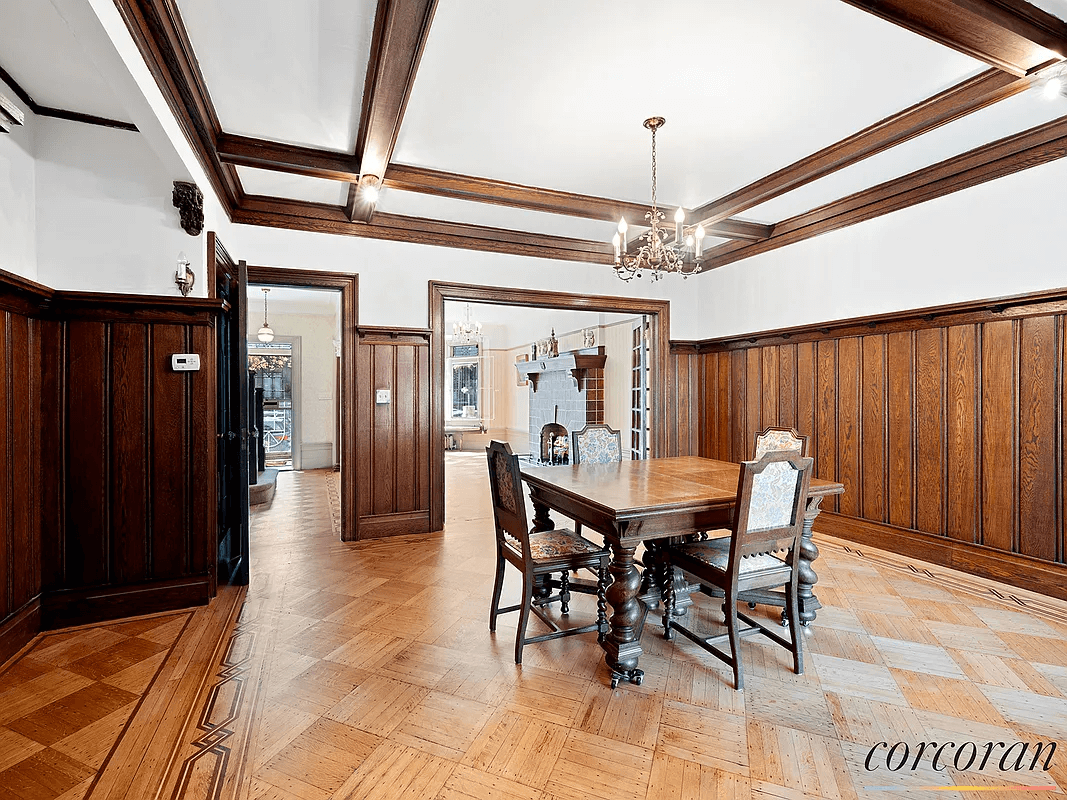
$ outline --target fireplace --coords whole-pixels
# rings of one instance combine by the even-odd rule
[[[556,357],[517,364],[519,374],[529,379],[529,451],[532,458],[540,458],[542,463],[553,464],[570,463],[570,432],[582,430],[587,424],[604,422],[604,381],[603,374],[606,357],[602,346],[563,353]]]

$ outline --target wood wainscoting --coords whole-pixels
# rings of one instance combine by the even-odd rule
[[[828,502],[818,528],[828,533],[1067,599],[1067,491],[1063,448],[1067,361],[1067,293],[1066,289],[722,339],[673,344],[673,373],[681,451],[736,462],[750,456],[754,433],[769,425],[790,425],[809,435],[818,477],[844,483],[845,494]]]
[[[41,554],[42,516],[52,512],[42,500],[40,479],[42,440],[54,432],[41,425],[42,327],[49,324],[35,318],[53,293],[44,287],[3,272],[0,276],[0,378],[4,399],[0,421],[0,451],[6,461],[0,481],[0,664],[15,653],[40,630]]]
[[[362,327],[358,328],[356,407],[358,448],[364,467],[360,472],[358,539],[367,539],[431,531],[430,506],[430,385],[430,330],[420,329]],[[387,390],[390,394],[388,403],[376,403],[377,390]]]
[[[7,466],[0,490],[0,663],[27,643],[39,630],[204,603],[215,593],[212,548],[215,536],[215,317],[224,309],[218,300],[61,292],[0,272],[0,365],[6,412],[1,420]],[[172,372],[170,354],[194,351],[202,356],[199,373]]]
[[[45,455],[58,461],[56,467],[43,470],[42,481],[46,503],[63,510],[42,532],[43,626],[50,628],[204,603],[215,593],[216,423],[215,315],[223,309],[219,300],[59,293],[55,296],[44,338],[46,389],[41,398],[45,415],[61,432],[55,449]],[[170,365],[172,353],[200,353],[202,367],[196,372],[175,372]]]

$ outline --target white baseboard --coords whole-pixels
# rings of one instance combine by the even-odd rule
[[[333,447],[331,442],[314,442],[312,443],[302,443],[300,449],[301,469],[322,469],[334,467]]]

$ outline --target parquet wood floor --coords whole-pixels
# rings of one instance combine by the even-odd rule
[[[746,691],[734,692],[728,668],[685,641],[664,642],[657,620],[650,618],[643,639],[644,685],[611,687],[594,637],[574,637],[527,646],[522,668],[513,663],[514,614],[502,616],[495,636],[486,627],[494,564],[492,522],[483,456],[448,453],[448,519],[445,533],[352,544],[336,541],[336,475],[326,472],[282,473],[273,505],[252,517],[252,581],[236,621],[214,612],[228,636],[194,702],[176,703],[159,718],[136,714],[129,731],[176,717],[180,744],[167,755],[149,742],[139,767],[116,772],[126,733],[88,797],[284,800],[332,798],[529,799],[858,798],[915,797],[1061,797],[1061,788],[1023,794],[1006,787],[1017,785],[1067,786],[1067,604],[819,535],[818,592],[824,607],[805,639],[806,674],[794,676],[787,651],[752,640],[744,642]],[[101,628],[84,653],[73,645],[20,667],[13,679],[34,686],[21,705],[0,702],[0,771],[23,765],[22,776],[44,761],[66,793],[10,794],[14,797],[82,797],[89,780],[77,770],[94,768],[89,756],[71,745],[66,727],[37,733],[43,707],[102,682],[94,703],[118,702],[136,687],[100,674],[91,652],[139,653],[140,645],[117,648],[116,634],[145,640],[147,634]],[[886,768],[884,747],[868,770],[864,760],[877,743],[907,742],[912,760],[921,743],[1057,742],[1049,770],[1000,771],[998,749],[984,770],[931,767],[932,750],[897,772]],[[719,630],[718,608],[701,597],[691,611],[708,630]],[[576,596],[571,609],[574,620],[594,617],[592,597]],[[504,593],[517,598],[519,573],[509,571]],[[64,669],[63,680],[48,679],[44,669]]]

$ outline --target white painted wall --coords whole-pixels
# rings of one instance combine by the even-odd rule
[[[174,276],[179,251],[185,253],[198,275],[196,295],[203,295],[205,232],[194,238],[181,229],[179,213],[172,203],[172,177],[139,133],[49,118],[39,118],[37,129],[36,194],[38,273],[40,282],[57,289],[177,295]]]
[[[38,280],[36,233],[36,186],[35,139],[37,119],[5,83],[0,82],[0,91],[26,114],[24,126],[14,126],[9,134],[0,134],[0,269],[33,280]]]
[[[1067,228],[1067,159],[1062,159],[730,265],[699,277],[699,338],[715,337],[1067,286],[1067,260],[1064,233]]]
[[[696,338],[698,328],[696,283],[671,276],[652,284],[649,280],[623,283],[608,266],[577,263],[404,243],[233,224],[225,235],[226,246],[234,257],[259,265],[359,273],[359,322],[363,325],[409,326],[424,327],[428,324],[428,283],[431,279],[485,285],[563,291],[580,294],[660,298],[671,299],[671,336],[680,339]]]
[[[333,455],[330,463],[312,463],[305,451],[301,466],[306,469],[332,466],[336,461],[335,421],[336,417],[336,376],[337,360],[333,340],[337,335],[339,309],[332,314],[286,314],[271,310],[269,314],[270,325],[277,335],[301,337],[301,384],[300,439],[302,450],[309,444],[330,443]],[[253,340],[263,321],[253,306],[248,316],[248,333]]]

